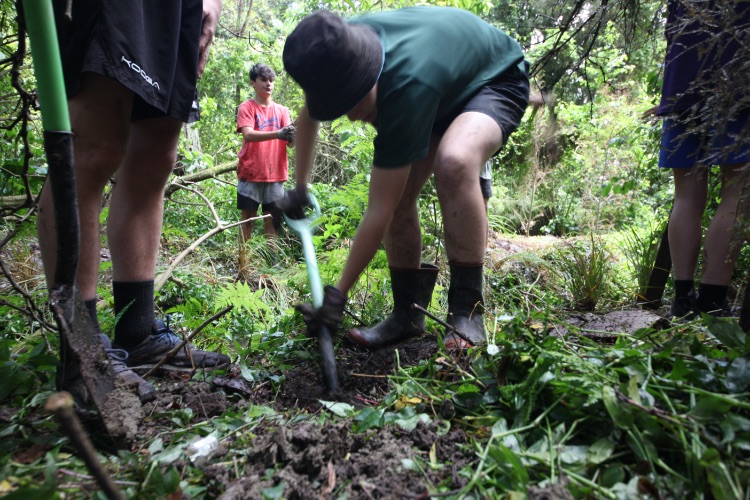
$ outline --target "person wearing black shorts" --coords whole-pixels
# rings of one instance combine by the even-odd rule
[[[487,235],[487,216],[478,178],[485,162],[497,153],[521,121],[529,99],[529,81],[522,48],[511,37],[465,10],[439,7],[415,7],[366,15],[346,21],[323,10],[304,18],[286,40],[283,56],[286,71],[304,89],[306,103],[297,120],[296,151],[296,189],[286,196],[283,205],[291,216],[307,201],[307,188],[319,122],[343,116],[373,124],[377,131],[367,210],[355,236],[347,263],[336,287],[327,287],[323,307],[307,314],[308,325],[320,321],[335,329],[340,320],[347,294],[384,240],[389,265],[394,302],[393,313],[373,327],[351,329],[347,337],[354,343],[371,349],[423,333],[425,314],[410,307],[414,303],[428,307],[439,270],[434,265],[421,263],[422,244],[417,199],[428,178],[434,175],[445,231],[445,245],[450,267],[450,286],[448,292],[448,320],[463,336],[447,330],[444,339],[447,348],[462,348],[486,342],[483,323],[483,268]]]
[[[107,224],[108,242],[112,260],[114,312],[117,317],[113,347],[106,336],[102,335],[116,374],[127,383],[138,387],[139,395],[143,401],[155,398],[154,387],[129,369],[156,363],[181,340],[154,314],[154,279],[163,215],[163,190],[174,165],[181,125],[198,119],[196,84],[203,71],[222,6],[222,0],[129,1],[109,0],[72,1],[72,16],[66,15],[67,0],[54,0],[54,7],[74,141],[74,156],[81,245],[76,284],[97,328],[96,297],[100,255],[100,233],[99,218],[103,191],[110,178],[114,178]],[[41,197],[38,221],[38,233],[48,285],[53,285],[57,233],[50,190],[45,187]],[[193,364],[210,368],[228,365],[228,356],[202,351],[188,346],[170,361],[171,365],[184,368]],[[64,347],[61,351],[62,366],[58,373],[58,385],[75,384],[76,368],[67,363]]]

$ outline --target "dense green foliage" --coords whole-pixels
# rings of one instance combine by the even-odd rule
[[[544,94],[545,105],[527,112],[524,122],[495,161],[494,196],[489,205],[491,229],[504,240],[517,241],[516,235],[568,237],[558,248],[524,252],[491,261],[485,282],[490,345],[472,350],[465,371],[444,351],[416,366],[400,366],[390,377],[389,398],[372,407],[333,406],[317,417],[263,406],[233,407],[220,417],[204,422],[180,408],[164,417],[175,421],[175,431],[151,440],[146,454],[127,451],[102,457],[130,495],[156,499],[178,490],[200,499],[221,486],[202,484],[198,467],[172,465],[191,439],[214,432],[223,436],[270,418],[278,420],[354,418],[359,432],[408,419],[440,420],[432,409],[447,402],[456,412],[441,425],[467,428],[477,460],[458,473],[471,479],[456,498],[521,498],[528,487],[564,481],[575,497],[612,498],[669,497],[743,498],[750,495],[748,394],[750,343],[734,322],[706,319],[657,331],[616,332],[612,345],[599,344],[567,322],[564,312],[569,306],[598,311],[628,307],[641,294],[660,230],[672,203],[669,176],[655,166],[660,124],[642,117],[656,103],[663,52],[663,3],[647,1],[592,2],[446,0],[426,2],[471,10],[519,39],[532,63],[534,91]],[[158,306],[180,328],[191,329],[228,304],[235,308],[197,342],[202,348],[228,350],[246,380],[279,388],[288,364],[302,357],[314,359],[317,348],[300,335],[304,327],[293,306],[310,298],[299,245],[292,231],[283,231],[279,242],[281,265],[275,268],[259,224],[252,242],[240,249],[235,228],[215,233],[182,261],[157,295]],[[46,292],[35,239],[33,206],[22,201],[4,206],[0,244],[3,275],[0,288],[0,437],[6,445],[0,453],[0,491],[49,498],[60,491],[59,470],[86,471],[42,407],[53,389],[58,339],[46,307]],[[414,4],[407,0],[376,2],[327,1],[290,3],[279,0],[226,0],[220,28],[199,90],[203,117],[180,142],[179,169],[183,175],[235,161],[241,140],[235,129],[236,106],[249,97],[248,74],[254,62],[268,63],[278,73],[274,98],[297,114],[304,100],[300,90],[283,71],[281,55],[285,36],[305,14],[321,6],[347,15]],[[313,189],[324,211],[315,236],[322,282],[334,282],[340,274],[350,242],[365,209],[374,129],[343,118],[322,126]],[[38,114],[33,108],[34,79],[24,38],[19,39],[15,5],[0,3],[0,132],[0,197],[38,195],[45,171]],[[158,274],[179,254],[218,225],[238,221],[232,171],[172,194],[167,201]],[[365,324],[382,319],[390,307],[387,261],[381,250],[351,293],[349,311]],[[445,264],[440,213],[434,188],[429,183],[420,201],[426,262]],[[113,330],[110,261],[103,261],[98,309],[104,331]],[[446,279],[443,271],[430,308],[440,316],[445,311]],[[38,445],[45,453],[28,463],[16,460],[18,450]],[[734,283],[747,282],[748,256],[743,253]],[[238,459],[250,436],[233,444]],[[423,402],[399,409],[402,396]],[[68,499],[91,496],[73,488]],[[431,333],[441,331],[437,324],[428,321]],[[431,493],[447,493],[439,483]]]

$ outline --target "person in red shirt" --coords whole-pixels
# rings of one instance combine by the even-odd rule
[[[286,148],[294,143],[295,128],[291,121],[288,108],[273,101],[271,97],[276,76],[273,70],[265,64],[255,64],[250,72],[250,83],[256,95],[239,106],[237,117],[237,132],[242,134],[243,142],[239,154],[238,169],[237,208],[242,211],[242,220],[254,217],[262,205],[262,214],[272,216],[265,219],[264,231],[268,239],[276,239],[281,222],[281,212],[275,203],[285,195],[283,184],[288,178],[288,160]],[[242,241],[247,241],[251,237],[254,221],[247,221],[241,225]]]

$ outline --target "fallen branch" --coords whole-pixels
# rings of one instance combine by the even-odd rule
[[[448,329],[448,333],[455,333],[464,340],[473,346],[474,344],[468,337],[458,330],[453,326],[437,317],[424,308],[415,303],[411,305],[411,309],[415,309],[423,313],[443,326]]]
[[[163,357],[159,362],[143,375],[144,378],[151,375],[163,365],[171,359],[200,332],[210,323],[220,318],[232,310],[234,306],[230,305],[221,311],[217,313],[205,321],[185,339],[176,346]]]
[[[188,184],[202,181],[237,169],[237,161],[231,161],[209,169],[201,170],[195,173],[177,177],[165,188],[165,197],[168,197],[179,189],[184,187]]]
[[[45,408],[56,416],[66,434],[71,441],[88,468],[105,494],[110,499],[125,500],[125,496],[120,491],[99,461],[95,450],[73,408],[73,397],[67,392],[63,391],[54,394],[48,399]]]
[[[180,188],[192,192],[202,198],[212,214],[216,223],[216,227],[207,232],[196,240],[173,260],[165,271],[156,279],[154,289],[156,294],[159,292],[171,275],[174,270],[184,258],[195,250],[198,246],[211,237],[216,234],[223,231],[242,224],[246,222],[270,217],[270,215],[264,215],[250,218],[225,225],[221,221],[211,201],[201,192],[186,186],[179,185]]]

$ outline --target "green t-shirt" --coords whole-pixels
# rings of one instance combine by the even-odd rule
[[[378,84],[376,130],[374,165],[381,167],[401,167],[427,156],[433,124],[464,103],[483,86],[509,69],[523,66],[523,53],[518,43],[501,30],[490,25],[469,12],[454,8],[422,6],[372,14],[352,19],[348,22],[365,24],[373,28],[379,35],[385,51],[384,65]]]

